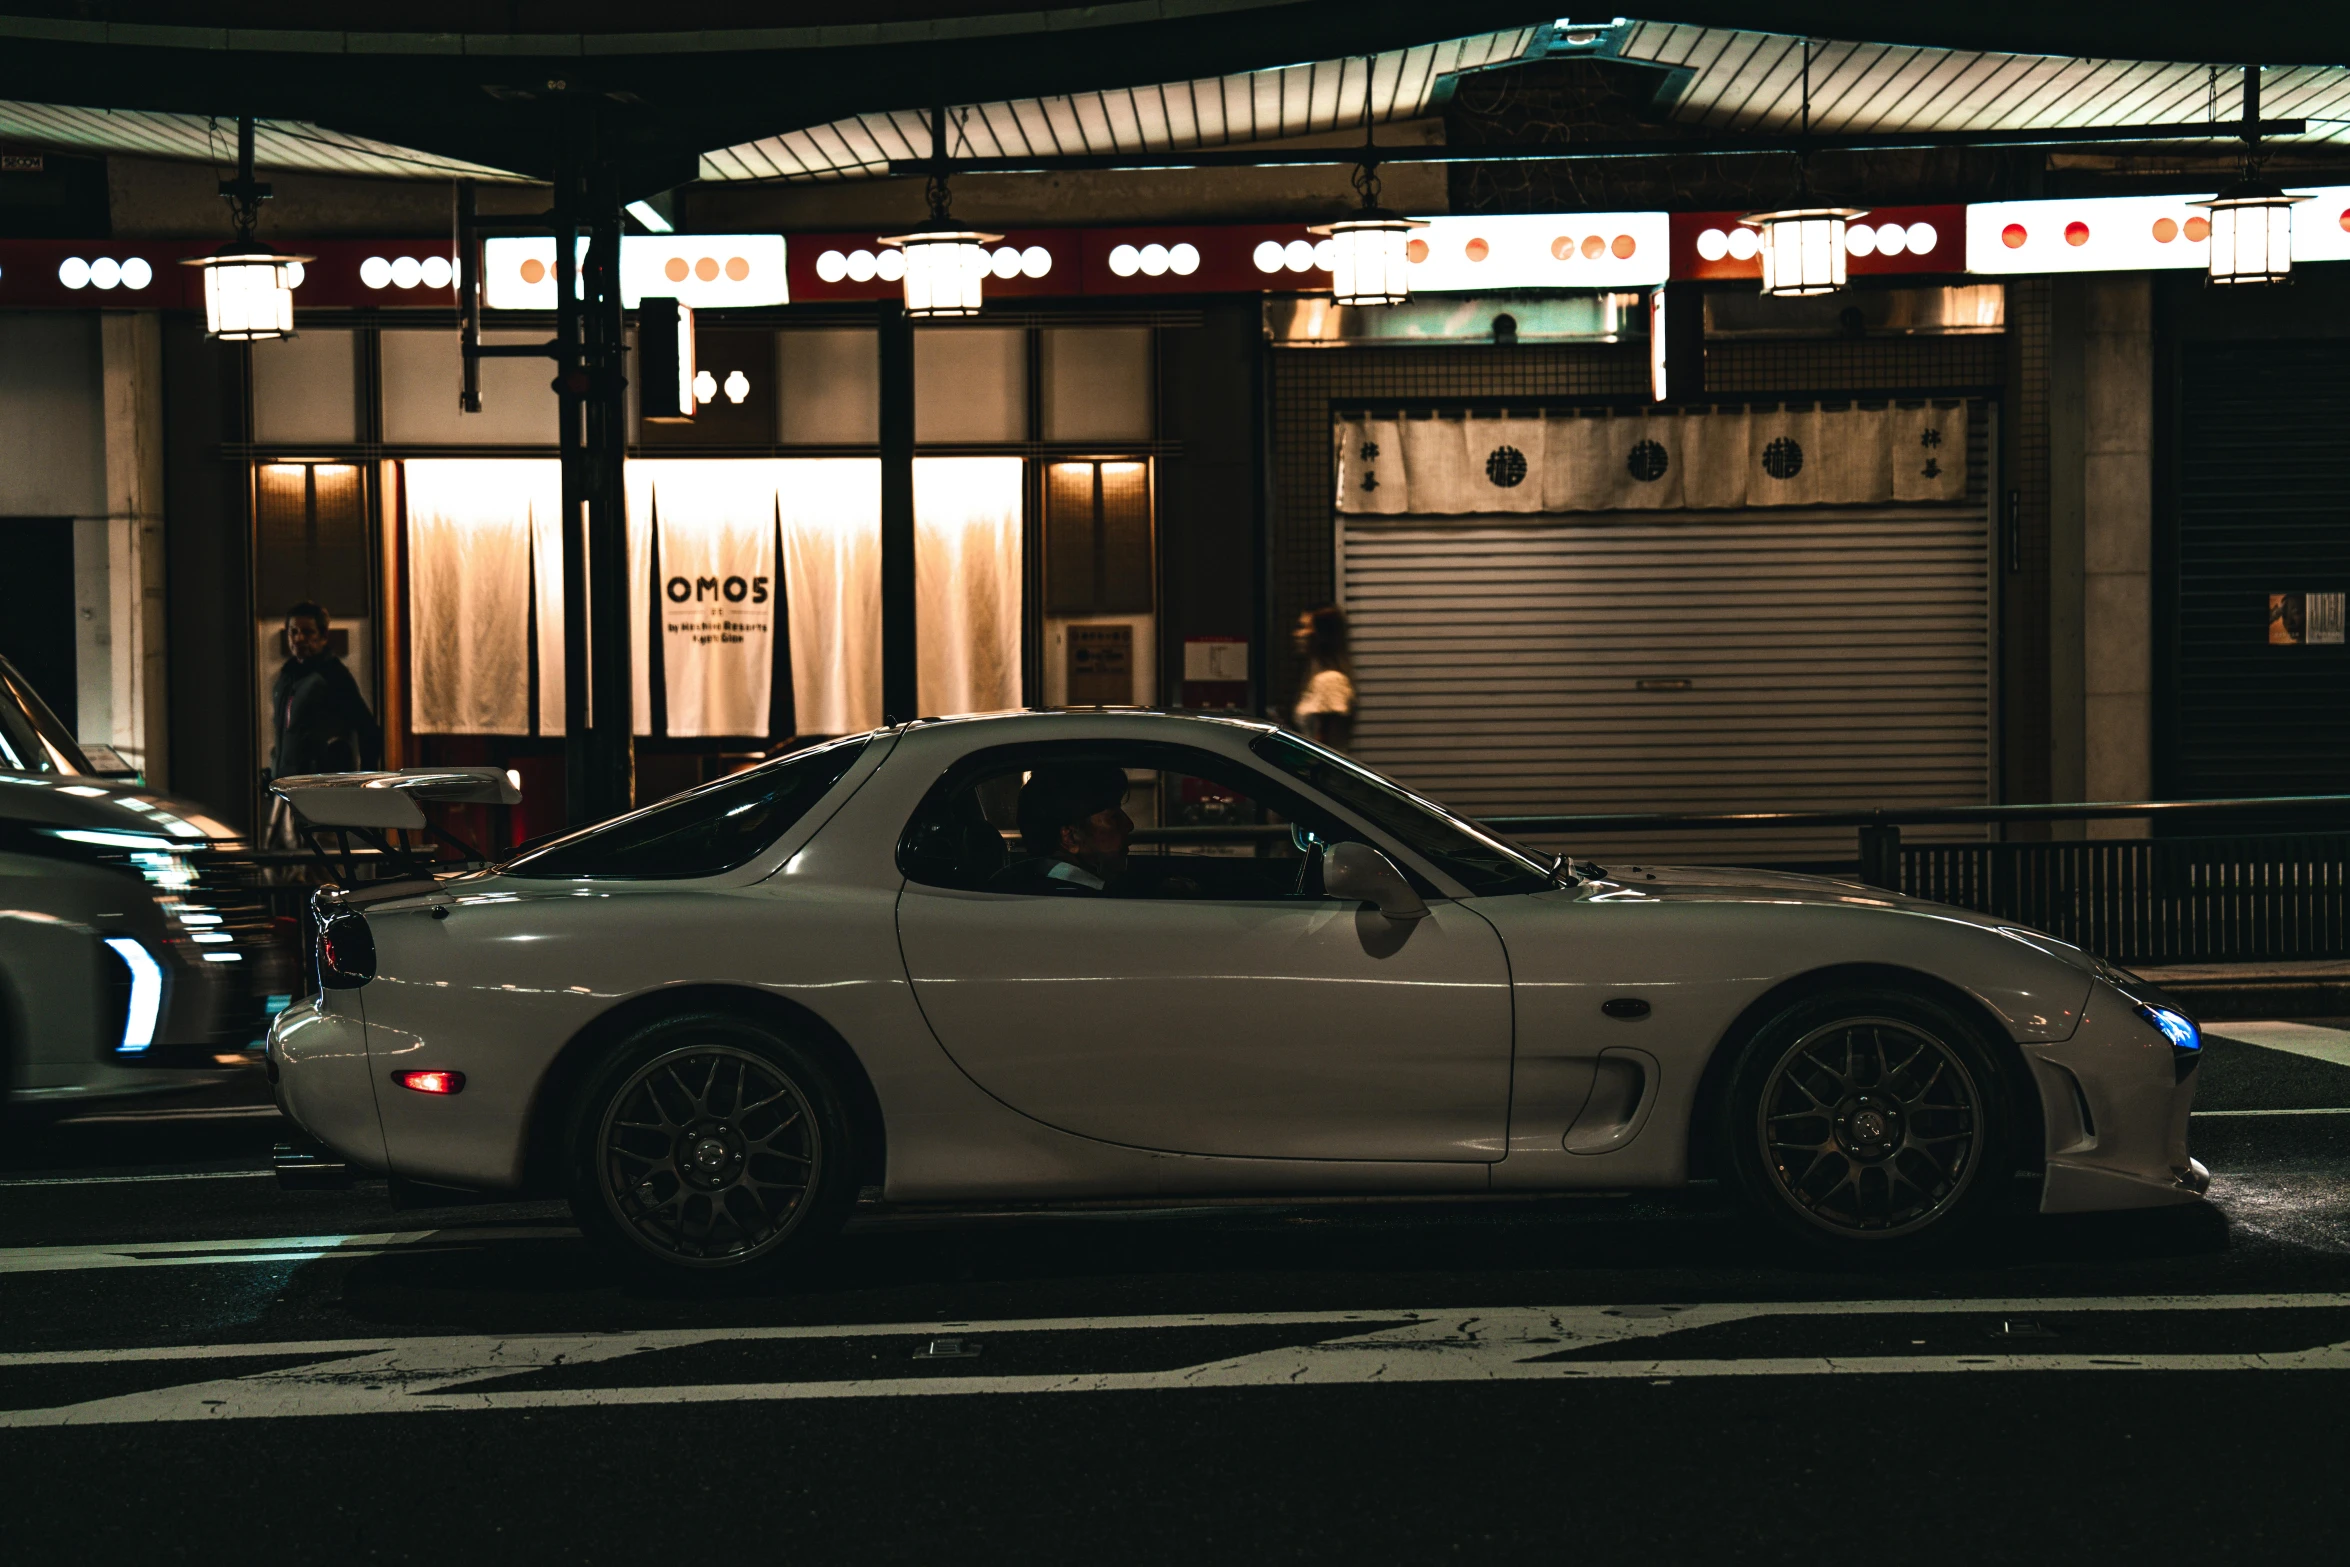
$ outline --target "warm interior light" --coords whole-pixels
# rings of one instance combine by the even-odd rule
[[[392,1074],[394,1081],[401,1086],[421,1093],[437,1095],[452,1095],[462,1091],[465,1084],[465,1075],[461,1072],[442,1069],[401,1070]]]
[[[2290,276],[2292,241],[2291,207],[2307,197],[2289,195],[2276,185],[2250,177],[2224,189],[2208,201],[2193,203],[2210,213],[2207,261],[2209,282],[2216,284],[2262,283],[2286,280]]]
[[[1833,292],[1847,285],[1848,223],[1866,214],[1866,210],[1838,207],[1805,207],[1748,215],[1740,220],[1757,233],[1763,293],[1775,297],[1801,297]]]

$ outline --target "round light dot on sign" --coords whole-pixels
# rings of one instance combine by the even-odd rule
[[[730,404],[739,405],[746,400],[750,387],[748,379],[744,371],[738,368],[730,372],[723,385],[723,392]]]
[[[2169,244],[2176,240],[2179,234],[2179,224],[2175,219],[2166,216],[2156,219],[2151,228],[2152,238],[2159,244]]]
[[[1919,221],[1906,226],[1905,234],[1910,253],[1923,256],[1932,253],[1939,240],[1939,233],[1930,223]]]
[[[815,268],[819,280],[828,283],[839,283],[847,277],[847,259],[839,250],[826,250],[816,259]],[[674,259],[670,263],[681,275],[684,270],[683,263]]]
[[[664,275],[670,282],[683,282],[688,278],[691,269],[689,264],[682,256],[671,256],[664,264]],[[828,254],[838,255],[837,251]]]
[[[1336,245],[1332,239],[1323,239],[1313,245],[1311,251],[1311,264],[1315,270],[1330,271],[1334,269],[1336,260]]]
[[[1631,258],[1636,252],[1637,240],[1630,234],[1620,234],[1613,239],[1609,247],[1610,252],[1616,259],[1623,260]]]
[[[845,264],[846,275],[851,281],[864,282],[874,279],[876,270],[876,258],[872,252],[861,248],[848,253]]]
[[[1707,228],[1700,233],[1695,243],[1696,250],[1701,259],[1708,262],[1719,262],[1729,255],[1729,237],[1723,230],[1716,228]],[[1571,241],[1562,240],[1554,244],[1554,254],[1559,254],[1558,245],[1571,244]],[[1566,259],[1565,255],[1560,255],[1560,259]]]
[[[718,394],[718,384],[711,370],[703,369],[697,372],[692,383],[693,392],[697,402],[705,405],[713,402]]]
[[[1202,257],[1197,248],[1187,242],[1174,245],[1168,249],[1168,270],[1178,276],[1190,276],[1197,272]]]
[[[1137,247],[1130,244],[1120,244],[1112,249],[1107,259],[1107,265],[1114,275],[1123,278],[1135,276],[1140,270],[1140,253]]]
[[[727,279],[734,282],[741,282],[747,279],[750,271],[750,264],[745,258],[737,256],[728,258],[722,269]]]
[[[2091,236],[2089,226],[2084,222],[2077,220],[2067,224],[2063,232],[2063,236],[2068,246],[2077,247],[2085,245]]]
[[[1887,223],[1878,227],[1875,232],[1876,247],[1879,254],[1888,257],[1901,256],[1907,249],[1906,230],[1898,223]]]
[[[990,257],[990,271],[997,279],[1008,280],[1019,277],[1021,264],[1020,252],[1014,247],[1002,247],[995,250]]]
[[[1853,223],[1848,225],[1845,238],[1845,246],[1848,254],[1856,258],[1874,255],[1877,249],[1877,234],[1875,228],[1865,223]]]
[[[693,268],[694,276],[699,280],[705,282],[714,282],[719,275],[719,263],[713,258],[705,256],[697,259]]]
[[[1284,266],[1290,271],[1300,273],[1311,270],[1315,263],[1315,246],[1304,239],[1290,241],[1283,249]]]
[[[81,257],[66,257],[58,267],[58,281],[69,290],[79,290],[88,286],[91,279],[89,263]]]
[[[1473,263],[1481,263],[1490,255],[1491,247],[1483,237],[1473,237],[1466,242],[1463,252],[1467,260]]]
[[[422,266],[418,259],[412,256],[400,256],[391,262],[390,275],[393,286],[402,290],[412,290],[422,281]]]
[[[2210,233],[2210,224],[2207,218],[2200,216],[2188,218],[2183,228],[2184,237],[2189,241],[2199,243],[2208,240]]]
[[[303,262],[296,260],[285,263],[283,270],[288,287],[298,289],[306,279],[306,268]]]
[[[1549,252],[1554,259],[1560,261],[1571,261],[1577,253],[1577,243],[1574,237],[1562,235],[1554,238],[1550,243]],[[1703,251],[1703,237],[1701,236],[1699,249]]]
[[[1587,259],[1598,259],[1605,252],[1607,243],[1604,237],[1597,235],[1584,237],[1580,248],[1582,256]]]
[[[1021,271],[1024,276],[1034,279],[1040,279],[1048,275],[1052,269],[1053,259],[1051,252],[1043,246],[1030,246],[1021,251]]]
[[[2350,208],[2346,208],[2341,214],[2338,220],[2339,226],[2346,231],[2350,231]]]
[[[133,291],[144,289],[151,283],[153,275],[151,266],[143,257],[126,258],[121,264],[121,280],[124,287]]]
[[[120,284],[120,265],[114,258],[100,257],[93,260],[90,265],[90,284],[99,290],[111,290]]]
[[[2004,247],[2011,249],[2021,248],[2027,242],[2028,234],[2026,229],[2022,224],[2010,223],[2003,228],[2001,236]]]
[[[1759,251],[1759,236],[1754,229],[1741,225],[1728,231],[1726,245],[1730,257],[1741,261],[1753,258]]]
[[[1252,253],[1252,262],[1261,273],[1270,274],[1280,271],[1285,264],[1285,249],[1279,242],[1267,240],[1257,244]]]
[[[1164,276],[1168,268],[1168,253],[1166,247],[1153,242],[1141,248],[1138,257],[1138,263],[1144,275],[1153,277]]]
[[[1429,246],[1425,240],[1416,237],[1407,241],[1406,248],[1407,261],[1412,264],[1418,264],[1426,261],[1430,253]]]
[[[371,287],[380,287],[389,283],[389,266],[378,258],[371,258],[362,268],[362,278]],[[549,269],[539,259],[525,259],[518,270],[525,285],[536,285],[547,278]],[[368,267],[382,265],[382,283],[368,280]]]
[[[454,275],[454,269],[450,261],[444,256],[435,255],[424,259],[421,268],[421,280],[424,287],[437,290],[451,287]]]
[[[892,248],[884,251],[875,258],[873,269],[875,277],[880,281],[894,283],[903,279],[905,268],[905,256],[901,249]]]

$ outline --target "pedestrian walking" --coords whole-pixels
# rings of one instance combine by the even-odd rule
[[[1293,715],[1297,729],[1311,739],[1340,751],[1350,749],[1356,713],[1356,693],[1352,675],[1348,622],[1345,612],[1334,603],[1301,614],[1293,634],[1293,646],[1307,664]]]
[[[306,600],[289,608],[283,633],[287,656],[272,682],[271,707],[274,737],[268,772],[269,778],[360,770],[378,765],[380,731],[351,673],[331,650],[327,610]],[[282,800],[273,800],[268,839],[273,846],[296,846],[291,816]]]

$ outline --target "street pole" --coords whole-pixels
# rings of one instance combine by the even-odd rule
[[[914,487],[915,390],[913,322],[899,301],[885,301],[879,308],[879,438],[881,457],[881,546],[880,551],[883,707],[885,724],[903,723],[917,717],[918,693]]]
[[[567,98],[558,107],[563,119],[555,197],[557,325],[555,345],[563,515],[564,687],[567,817],[574,825],[605,819],[629,810],[634,800],[632,647],[624,473],[626,445],[625,334],[619,272],[620,208],[610,160],[600,155],[598,103]],[[581,230],[590,236],[583,276],[576,252]]]

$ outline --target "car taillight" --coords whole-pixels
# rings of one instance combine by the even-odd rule
[[[319,979],[322,989],[348,989],[363,986],[376,976],[376,954],[371,931],[363,915],[343,910],[320,920],[317,952]]]
[[[462,1091],[466,1080],[463,1072],[441,1069],[400,1070],[392,1074],[393,1080],[401,1086],[422,1093],[440,1095],[452,1095]]]

